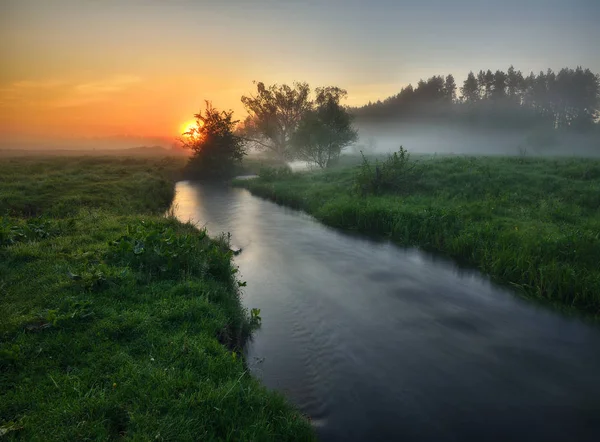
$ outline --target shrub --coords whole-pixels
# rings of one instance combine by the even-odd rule
[[[289,166],[285,166],[283,167],[262,167],[258,174],[259,178],[265,181],[274,181],[280,179],[290,178],[294,174]]]
[[[241,164],[241,160],[246,154],[245,140],[235,133],[235,127],[238,122],[233,119],[233,111],[218,111],[207,101],[205,113],[195,114],[196,125],[186,132],[181,140],[184,146],[193,152],[184,170],[184,174],[192,179],[213,180],[219,180],[231,178],[236,172]]]
[[[389,192],[397,192],[406,193],[415,187],[419,176],[416,169],[416,163],[410,163],[410,154],[401,145],[399,151],[391,154],[381,164],[377,159],[373,165],[361,152],[362,158],[362,163],[355,178],[354,188],[357,193],[361,195],[373,194],[377,195]]]

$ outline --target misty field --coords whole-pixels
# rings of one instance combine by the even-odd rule
[[[183,164],[180,159],[71,158],[13,159],[0,160],[0,435],[9,440],[103,440],[120,438],[142,440],[312,440],[310,424],[279,395],[268,391],[249,374],[239,348],[261,317],[243,309],[226,239],[209,239],[204,232],[163,215],[170,205],[174,194],[174,182]]]
[[[445,254],[468,266],[475,266],[499,282],[513,286],[523,295],[592,316],[600,315],[600,161],[588,159],[531,158],[524,155],[519,157],[485,157],[467,156],[421,157],[404,162],[398,157],[387,160],[368,159],[361,165],[360,157],[342,157],[339,167],[324,172],[300,173],[266,168],[258,179],[236,182],[256,194],[305,211],[330,226],[386,237],[401,245],[418,246],[424,249]]]

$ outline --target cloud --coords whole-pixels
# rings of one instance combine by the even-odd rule
[[[51,80],[33,81],[25,80],[21,81],[15,82],[11,85],[12,89],[22,90],[31,89],[50,89],[62,86],[66,84],[66,81],[56,80]]]
[[[90,95],[102,95],[104,94],[122,91],[131,85],[140,82],[142,78],[135,76],[122,75],[120,76],[116,76],[98,81],[80,84],[76,85],[74,88],[77,94],[89,96]]]
[[[73,85],[68,94],[61,99],[54,103],[54,107],[75,107],[87,104],[105,101],[115,94],[121,92],[142,81],[140,77],[129,75],[118,75],[99,80]]]
[[[32,104],[39,105],[45,95],[51,94],[67,84],[65,81],[57,80],[48,80],[36,81],[24,80],[11,83],[0,88],[0,107],[10,107],[16,105],[27,105]]]
[[[105,101],[112,95],[121,92],[142,81],[140,77],[132,75],[116,75],[113,76],[83,83],[70,82],[63,80],[25,80],[14,82],[0,88],[0,107],[26,107],[31,106],[56,108],[75,107],[91,103]]]

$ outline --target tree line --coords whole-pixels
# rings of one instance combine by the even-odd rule
[[[382,101],[351,109],[341,104],[348,94],[345,90],[334,86],[311,88],[305,83],[267,85],[256,81],[254,93],[240,97],[248,116],[244,121],[234,120],[232,111],[218,111],[208,101],[205,111],[195,115],[197,124],[180,139],[181,144],[193,152],[188,164],[190,175],[208,178],[221,178],[233,174],[236,166],[251,147],[266,150],[281,161],[304,160],[325,168],[332,166],[338,159],[343,148],[352,144],[359,138],[352,121],[362,124],[385,122],[404,123],[429,123],[478,126],[505,129],[543,129],[547,131],[584,132],[590,129],[600,137],[600,76],[580,67],[574,69],[564,68],[556,73],[550,70],[526,76],[512,66],[506,70],[470,72],[459,88],[453,75],[436,75],[403,88],[399,93]]]
[[[196,124],[181,137],[180,141],[184,147],[193,151],[187,166],[188,175],[209,179],[227,178],[235,172],[236,166],[251,147],[267,151],[283,162],[298,159],[313,163],[322,168],[330,167],[337,161],[343,148],[357,140],[358,135],[352,124],[352,117],[341,102],[347,95],[346,91],[335,86],[319,87],[312,91],[307,83],[299,83],[267,86],[258,81],[255,93],[240,98],[249,116],[243,121],[234,120],[232,111],[219,111],[208,101],[204,111],[195,115]]]
[[[471,71],[459,88],[453,75],[437,75],[425,80],[420,80],[415,88],[410,84],[395,95],[384,100],[351,109],[351,113],[361,122],[394,121],[398,122],[431,121],[443,121],[473,125],[507,128],[539,128],[573,130],[598,129],[598,120],[600,116],[600,76],[587,69],[580,67],[574,69],[564,68],[557,72],[550,70],[525,75],[511,65],[506,72],[502,71],[480,70],[477,74]]]

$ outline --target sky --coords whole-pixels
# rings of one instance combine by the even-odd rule
[[[218,108],[232,109],[240,119],[245,115],[239,97],[252,92],[254,80],[269,83],[307,82],[312,86],[336,85],[348,90],[347,105],[360,105],[398,93],[403,86],[434,75],[452,73],[460,85],[469,71],[507,69],[511,64],[525,73],[582,65],[600,74],[600,0],[223,0],[0,0],[0,141],[29,140],[56,140],[81,137],[175,137],[208,99]]]

